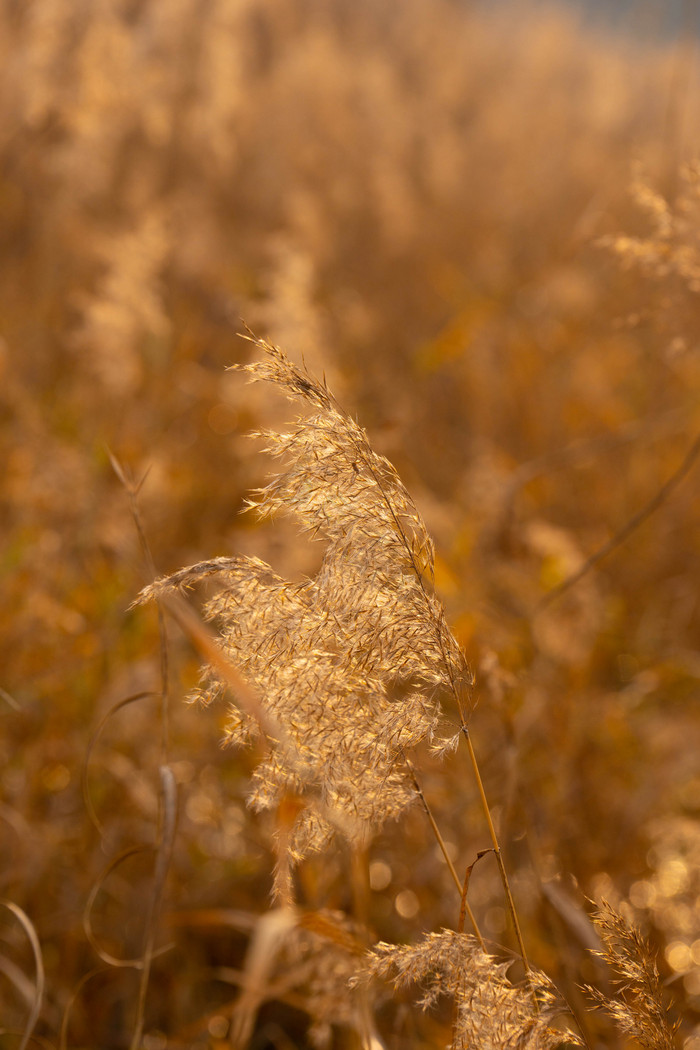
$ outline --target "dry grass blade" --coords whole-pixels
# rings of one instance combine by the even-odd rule
[[[35,998],[36,984],[25,974],[19,966],[10,959],[0,955],[0,971],[13,986],[20,996],[30,1008],[34,1005]]]
[[[251,687],[234,662],[229,659],[213,633],[184,599],[174,592],[163,589],[156,585],[143,591],[143,597],[149,597],[151,592],[156,593],[159,601],[189,638],[210,666],[215,669],[233,690],[237,702],[248,716],[255,719],[262,733],[270,739],[284,740],[286,735],[283,727],[269,713],[263,705],[256,691]],[[223,571],[219,563],[228,559],[220,559],[216,562],[203,563],[202,575]],[[179,587],[184,584],[183,573],[188,572],[187,583],[192,573],[189,569],[168,579]]]
[[[267,993],[269,978],[275,964],[277,955],[284,940],[297,923],[298,917],[294,908],[284,907],[269,912],[258,919],[250,941],[242,977],[243,983],[241,995],[236,1005],[232,1019],[231,1042],[235,1050],[245,1050],[253,1030],[256,1014]]]
[[[163,917],[169,926],[176,927],[184,926],[189,927],[202,927],[219,926],[230,927],[241,932],[250,933],[258,919],[257,913],[225,908],[212,908],[208,909],[184,910],[169,914]]]
[[[39,1017],[44,995],[45,977],[42,953],[38,936],[34,925],[24,911],[12,901],[4,900],[0,903],[13,914],[23,928],[32,950],[35,966],[35,978],[30,1010],[18,1050],[26,1050]]]
[[[475,932],[480,946],[483,951],[486,951],[485,944],[476,925],[468,900],[468,892],[471,875],[476,864],[485,856],[494,851],[492,848],[479,850],[473,862],[466,868],[461,890],[460,915],[457,928],[459,933],[464,932],[465,919],[468,914],[472,923],[475,928]]]
[[[14,697],[5,690],[0,687],[0,697],[13,711],[18,712],[22,710],[22,708],[18,701],[15,700]]]

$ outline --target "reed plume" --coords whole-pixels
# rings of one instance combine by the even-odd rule
[[[265,432],[269,452],[283,467],[248,503],[263,516],[292,515],[302,530],[325,541],[324,553],[316,576],[297,584],[281,578],[267,563],[247,556],[224,557],[192,565],[154,583],[142,593],[145,599],[214,578],[220,589],[205,605],[205,618],[216,622],[224,652],[264,700],[264,707],[281,731],[267,731],[267,752],[255,770],[249,802],[257,810],[276,807],[290,795],[302,800],[288,841],[294,861],[324,846],[339,829],[353,845],[365,845],[387,820],[396,817],[417,795],[405,755],[426,740],[440,747],[441,698],[452,696],[465,720],[473,677],[433,591],[434,549],[422,519],[391,463],[373,450],[364,431],[338,404],[325,383],[291,362],[282,350],[262,340],[255,340],[265,358],[241,368],[255,381],[270,381],[309,410],[288,433]],[[229,742],[244,745],[260,732],[255,718],[234,706],[226,728]],[[227,688],[220,670],[207,667],[197,697],[207,702]]]
[[[417,982],[424,988],[420,1004],[426,1009],[434,1006],[442,996],[452,997],[454,1004],[451,1050],[551,1050],[564,1044],[571,1046],[584,1045],[574,1033],[557,1025],[557,1018],[567,1008],[550,980],[541,972],[531,971],[527,983],[518,987],[506,977],[510,962],[500,962],[484,951],[473,936],[448,930],[427,935],[416,945],[378,944],[368,956],[366,974],[390,980],[398,988]]]
[[[606,961],[612,972],[612,980],[619,994],[615,997],[604,994],[599,989],[587,988],[591,997],[607,1013],[620,1033],[626,1038],[631,1038],[646,1050],[672,1050],[676,1045],[677,1025],[672,1022],[663,995],[656,962],[649,945],[637,927],[629,924],[621,913],[607,901],[602,901],[592,919],[603,944],[599,956]]]

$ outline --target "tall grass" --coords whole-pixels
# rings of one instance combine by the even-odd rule
[[[269,957],[247,967],[243,980],[246,1023],[239,1021],[233,1045],[244,1047],[252,1034],[254,1013],[245,997],[252,992],[254,1008],[264,1001],[276,955],[286,950],[287,965],[295,966],[297,953],[306,960],[307,1009],[318,1045],[331,1046],[330,1022],[346,1022],[366,1050],[382,1045],[368,998],[352,1002],[371,976],[391,977],[398,988],[410,982],[427,982],[421,1005],[431,1007],[445,994],[454,1000],[451,1042],[453,1049],[584,1045],[581,1036],[555,1024],[563,1012],[571,1012],[547,976],[530,968],[510,884],[470,734],[474,678],[434,590],[434,550],[424,522],[390,461],[374,452],[364,430],[340,406],[326,384],[292,363],[281,349],[258,338],[262,359],[242,367],[254,380],[271,382],[308,409],[290,432],[265,431],[266,449],[283,467],[247,504],[263,517],[291,516],[303,532],[324,544],[316,574],[297,583],[282,579],[269,564],[248,556],[221,557],[184,568],[147,586],[140,600],[168,601],[168,595],[214,581],[217,592],[204,604],[204,619],[216,623],[221,653],[204,666],[203,681],[192,698],[207,705],[224,693],[233,694],[226,726],[227,743],[241,747],[260,742],[247,803],[253,810],[276,812],[276,875],[272,897],[289,917],[258,948]],[[431,815],[411,758],[426,741],[438,754],[455,748],[464,741],[488,832],[494,852],[525,980],[519,988],[506,977],[513,961],[500,962],[489,954],[469,901],[469,881],[475,861],[467,868],[461,893],[462,912],[468,912],[474,931],[455,930],[430,933],[415,945],[380,944],[362,953],[372,939],[366,900],[371,848],[386,823],[419,799]],[[644,941],[608,903],[595,919],[602,936],[602,956],[611,963],[627,995],[621,1002],[594,991],[623,1032],[636,1037],[649,1050],[669,1050],[674,1044],[657,972]],[[348,891],[354,902],[353,915],[328,917],[323,910],[300,917],[293,872],[312,855],[339,848],[339,841],[349,849]],[[298,927],[317,933],[317,943],[300,948]],[[206,653],[210,651],[197,626],[190,632]],[[451,719],[458,729],[451,738],[444,735]],[[429,825],[442,846],[440,831],[432,818]],[[180,605],[169,604],[177,619]]]
[[[589,29],[561,7],[404,0],[399,14],[374,0],[98,0],[0,4],[0,735],[0,883],[0,1018],[8,1045],[195,1047],[233,1042],[305,1048],[312,1033],[341,1045],[369,1037],[420,1048],[446,1045],[481,962],[479,935],[496,962],[494,994],[511,986],[526,1011],[534,993],[549,1024],[540,971],[563,993],[590,1045],[615,1042],[609,1022],[586,1009],[580,985],[606,986],[585,898],[608,898],[649,935],[683,1020],[679,1036],[694,1050],[700,1024],[699,789],[697,541],[698,313],[697,65],[692,41],[625,39]],[[373,453],[394,463],[414,503],[385,464],[376,473],[402,507],[393,551],[374,572],[337,538],[302,534],[281,510],[272,524],[237,512],[263,469],[243,434],[284,429],[279,401],[224,366],[247,360],[239,317],[326,383],[367,428]],[[275,568],[256,577],[252,633],[288,629],[299,661],[287,693],[279,667],[267,707],[263,657],[249,674],[219,630],[232,612],[220,595],[223,576],[241,583],[259,559]],[[346,982],[380,963],[366,949],[381,942],[417,956],[385,955],[389,980],[440,946],[443,929],[460,945],[455,967],[421,979],[455,994],[417,1014],[415,983]],[[130,603],[146,583],[211,556],[212,572],[185,606],[170,588],[159,599],[191,638]],[[317,642],[319,685],[345,706],[348,737],[326,712],[306,731],[315,693],[306,629]],[[196,685],[202,659],[216,668],[202,688],[236,695],[237,716],[213,698],[208,715],[180,702]],[[369,574],[365,597],[357,621],[346,589]],[[200,601],[224,602],[211,625],[194,611]],[[519,946],[498,860],[502,862],[523,939]],[[325,413],[299,392],[306,417]],[[219,749],[229,730],[245,747]]]

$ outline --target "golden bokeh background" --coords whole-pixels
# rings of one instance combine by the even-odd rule
[[[574,998],[590,964],[573,930],[589,895],[628,900],[657,946],[678,1005],[687,1050],[700,1046],[700,742],[699,473],[691,471],[617,550],[544,611],[539,602],[655,497],[686,457],[700,427],[700,191],[697,39],[689,33],[610,32],[564,7],[427,0],[96,0],[0,4],[0,523],[0,841],[2,896],[22,907],[38,931],[46,970],[46,992],[33,1046],[128,1047],[136,1008],[138,973],[105,965],[86,938],[82,914],[94,889],[93,928],[104,950],[124,959],[140,954],[153,857],[131,856],[101,884],[100,873],[121,850],[155,841],[163,713],[149,696],[117,710],[90,751],[90,736],[113,704],[159,686],[160,650],[156,614],[128,608],[149,577],[126,492],[109,455],[138,483],[140,514],[158,573],[220,553],[256,553],[290,575],[313,571],[319,553],[283,522],[271,528],[239,515],[245,493],[268,469],[246,432],[288,419],[288,405],[224,369],[252,353],[238,334],[248,325],[326,379],[401,474],[437,540],[437,586],[477,675],[479,706],[473,723],[533,958]],[[196,654],[171,628],[170,761],[179,789],[179,825],[157,940],[171,949],[156,959],[146,1004],[144,1048],[228,1046],[230,1009],[251,923],[266,910],[273,861],[269,824],[244,809],[249,759],[219,748],[224,711],[189,708],[182,700],[198,674]],[[377,935],[400,941],[456,922],[457,907],[418,812],[377,843],[370,870]],[[431,799],[462,869],[484,844],[472,789],[459,762],[425,772]],[[1,921],[0,1003],[6,1032],[21,1032],[32,995],[32,962],[25,933],[10,912]],[[304,1006],[276,1000],[261,1009],[254,1047],[306,1047]],[[325,858],[302,874],[308,907],[346,906],[342,858]],[[479,866],[470,893],[491,937],[508,938],[496,877]],[[444,1046],[446,1033],[417,1017],[403,1045]],[[90,822],[80,785],[87,757],[89,796],[103,835]]]

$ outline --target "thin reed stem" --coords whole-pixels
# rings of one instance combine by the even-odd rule
[[[107,452],[113,469],[128,495],[131,514],[145,561],[149,577],[154,580],[157,574],[154,559],[141,517],[138,499],[139,493],[150,470],[146,470],[138,483],[132,476],[130,472],[107,447]],[[167,767],[169,760],[169,662],[167,629],[162,608],[158,602],[157,610],[160,645],[161,700],[161,767]]]
[[[691,471],[700,456],[700,434],[696,434],[681,463],[649,501],[625,523],[623,527],[608,541],[586,559],[582,566],[545,595],[538,604],[534,614],[542,612],[567,591],[575,585],[605,558],[620,547],[655,511],[661,507],[666,500]]]
[[[159,838],[152,889],[146,920],[146,931],[139,986],[135,1027],[130,1046],[131,1050],[137,1050],[141,1046],[145,1017],[146,1002],[153,959],[158,918],[161,909],[165,887],[165,882],[170,864],[175,836],[177,800],[176,784],[171,768],[163,765],[160,769],[161,790]]]
[[[532,974],[526,951],[511,889],[503,859],[500,845],[489,807],[482,780],[478,763],[471,739],[468,727],[463,724],[462,733],[466,741],[470,760],[478,789],[482,807],[487,823],[503,886],[509,913],[516,937],[520,954],[527,974]]]
[[[462,905],[468,916],[478,941],[483,951],[486,951],[486,946],[475,916],[463,890],[463,885],[457,873],[431,809],[420,786],[411,762],[406,757],[405,761],[408,767],[415,790],[422,804],[430,825],[457,889]]]

